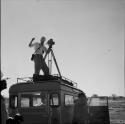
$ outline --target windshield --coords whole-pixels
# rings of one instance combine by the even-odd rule
[[[47,99],[45,94],[40,92],[31,92],[29,93],[21,93],[20,107],[38,107],[45,106],[47,103]]]

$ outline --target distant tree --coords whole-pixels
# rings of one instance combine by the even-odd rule
[[[118,96],[119,99],[124,99],[124,96]]]
[[[97,94],[93,94],[92,97],[98,97],[98,95]]]
[[[112,98],[115,100],[117,97],[117,95],[116,94],[112,94]]]

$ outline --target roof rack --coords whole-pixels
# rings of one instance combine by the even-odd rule
[[[63,76],[60,77],[58,74],[53,74],[55,75],[52,75],[54,80],[58,79],[57,80],[59,79],[65,81],[65,84],[73,86],[77,88],[77,83]],[[33,82],[33,77],[20,77],[22,78],[17,78],[17,83],[20,83],[18,82],[23,83],[33,83],[34,81]],[[55,78],[54,79],[54,77],[55,77]],[[51,80],[51,79],[50,78],[50,80]]]
[[[77,83],[63,76],[61,76],[61,77],[57,74],[52,75],[55,76],[65,81],[71,83],[69,84],[73,84],[73,86],[77,88]]]
[[[17,78],[17,83],[19,83],[19,80],[24,83],[25,80],[25,83],[29,83],[33,82],[33,78],[31,77],[20,77],[22,78]]]

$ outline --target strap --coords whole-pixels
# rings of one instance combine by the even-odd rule
[[[33,54],[35,54],[41,46],[41,44],[37,49]]]

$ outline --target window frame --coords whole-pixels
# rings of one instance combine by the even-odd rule
[[[74,105],[74,95],[68,94],[64,94],[64,105],[66,106],[70,106]],[[73,103],[71,104],[66,104],[66,96],[72,96],[72,99]]]
[[[16,95],[12,94],[11,96],[10,94],[9,106],[11,108],[17,108],[18,106],[18,95]],[[16,106],[14,105],[13,107],[12,102],[12,98],[13,98],[16,97],[17,98],[16,102]],[[14,101],[15,101],[15,100],[14,99]],[[14,104],[15,104],[15,103],[14,102]]]
[[[30,103],[31,105],[30,101],[30,98],[26,97],[21,97],[20,103],[20,107],[23,108],[30,108]],[[28,106],[22,106],[22,99],[28,99],[29,100],[28,103],[29,101]]]
[[[48,106],[47,105],[47,93],[46,92],[38,91],[35,91],[31,92],[26,92],[20,93],[20,106],[18,107],[23,108],[40,108]],[[42,101],[43,95],[44,93],[45,103],[44,105],[36,106],[33,105],[33,98],[37,97],[35,98],[41,98],[41,102]],[[21,98],[29,98],[30,100],[30,102],[29,107],[21,107]],[[22,95],[29,95],[29,97],[22,97]],[[37,95],[39,96],[33,94],[37,93],[35,94],[39,93],[41,95]]]
[[[59,107],[60,105],[60,97],[59,93],[55,92],[51,92],[53,93],[49,93],[49,106],[52,107]],[[51,105],[51,103],[50,99],[53,94],[57,94],[58,98],[58,105]]]

